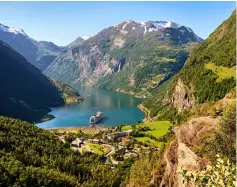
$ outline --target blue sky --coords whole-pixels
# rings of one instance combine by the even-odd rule
[[[205,39],[220,23],[230,16],[236,6],[236,2],[0,2],[0,22],[6,25],[18,28],[22,28],[29,36],[37,40],[42,40],[51,41],[58,45],[67,45],[79,36],[86,36],[93,35],[105,28],[127,20],[147,21],[148,20],[170,20],[180,24],[188,26],[192,28],[196,34]]]

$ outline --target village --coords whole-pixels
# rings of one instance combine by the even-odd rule
[[[51,129],[50,132],[54,133],[59,139],[65,143],[69,144],[72,150],[80,152],[81,154],[88,153],[97,154],[105,158],[106,162],[116,165],[123,162],[127,159],[137,159],[152,151],[157,150],[163,148],[164,144],[164,136],[168,130],[168,125],[167,127],[167,131],[164,131],[164,123],[162,123],[162,128],[153,122],[149,122],[151,123],[140,124],[129,126],[131,125],[122,125],[112,128],[94,125],[86,127],[71,128],[55,129]],[[153,127],[155,124],[157,128],[152,129],[148,126]],[[156,134],[159,134],[159,137],[155,137]],[[162,141],[158,140],[162,138]]]

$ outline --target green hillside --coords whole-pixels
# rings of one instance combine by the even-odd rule
[[[158,118],[165,119],[179,120],[189,114],[186,112],[177,114],[177,101],[173,93],[180,94],[174,91],[177,88],[178,82],[182,82],[185,95],[181,96],[180,104],[189,102],[189,109],[195,108],[199,105],[206,102],[215,102],[221,99],[235,87],[236,83],[235,75],[236,55],[236,12],[234,11],[230,17],[230,18],[223,22],[204,42],[193,49],[187,61],[181,71],[168,82],[157,88],[153,92],[153,97],[150,98],[144,101],[143,105],[151,111],[152,116],[158,116]]]
[[[0,115],[26,120],[32,122],[38,121],[42,118],[50,111],[49,107],[53,107],[58,106],[64,104],[66,99],[62,95],[62,91],[65,95],[65,90],[64,90],[60,91],[54,86],[50,80],[41,73],[39,69],[38,69],[32,65],[22,56],[5,43],[0,40],[0,83],[1,87],[0,92]]]
[[[126,169],[117,167],[113,172],[109,167],[104,164],[103,158],[94,154],[89,154],[80,155],[80,153],[73,151],[67,143],[66,144],[61,141],[54,135],[47,131],[22,121],[0,116],[0,187],[23,186],[35,186],[39,187],[43,186],[48,187],[70,187],[81,186],[85,187],[94,186],[102,187],[117,186],[124,181],[124,177],[126,174]]]
[[[113,75],[109,75],[104,77],[100,79],[96,86],[109,88],[114,90],[119,89],[128,92],[136,93],[136,95],[141,96],[149,96],[152,89],[158,86],[164,82],[179,71],[183,66],[188,56],[188,53],[193,44],[191,43],[185,43],[181,44],[176,41],[177,37],[165,37],[164,39],[159,37],[160,32],[153,32],[146,35],[132,44],[128,45],[120,49],[113,49],[110,54],[121,61],[126,58],[126,63],[122,71],[120,71]],[[172,29],[163,32],[167,33],[171,32],[171,36],[173,36]]]

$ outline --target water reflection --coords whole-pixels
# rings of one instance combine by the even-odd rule
[[[99,105],[105,109],[118,108],[127,108],[136,106],[142,102],[142,100],[134,97],[135,96],[130,96],[126,94],[116,92],[104,89],[100,89],[91,87],[87,87],[77,86],[76,89],[82,96],[85,100],[86,101],[82,104],[86,107],[86,106],[95,107]]]
[[[100,124],[111,126],[114,126],[120,124],[132,124],[142,120],[144,117],[144,113],[140,111],[136,106],[141,103],[143,99],[139,99],[132,96],[117,92],[108,90],[89,87],[73,86],[80,94],[84,99],[83,103],[61,106],[63,107],[53,108],[51,114],[55,115],[55,119],[43,123],[37,124],[37,125],[43,128],[54,128],[72,126],[85,126],[89,125],[89,119],[91,115],[98,111],[102,111],[104,115],[104,119],[100,121]]]

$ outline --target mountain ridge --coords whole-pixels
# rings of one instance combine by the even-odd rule
[[[22,55],[32,64],[42,70],[43,70],[66,48],[64,47],[60,47],[51,42],[43,41],[37,41],[30,37],[25,33],[23,29],[19,29],[7,26],[1,23],[0,24],[0,40],[2,40],[7,43],[14,49]]]
[[[54,107],[59,106],[69,101],[73,101],[81,102],[81,97],[77,94],[71,88],[59,83],[56,84],[61,87],[57,88],[54,83],[53,85],[47,77],[42,74],[40,70],[31,64],[21,55],[6,43],[0,40],[0,81],[1,85],[0,94],[1,105],[0,108],[0,115],[7,116],[14,118],[17,118],[32,122],[40,121],[50,110],[49,107]]]
[[[101,87],[116,90],[120,89],[134,94],[147,95],[146,91],[142,93],[143,86],[139,86],[140,83],[136,83],[137,73],[129,70],[125,73],[124,73],[127,77],[120,78],[127,67],[132,63],[131,60],[135,59],[138,61],[134,54],[142,58],[138,51],[142,49],[144,57],[150,56],[146,63],[151,62],[152,67],[156,66],[156,62],[161,66],[171,67],[171,74],[167,75],[167,72],[159,78],[148,78],[150,82],[165,81],[162,79],[167,79],[177,72],[184,63],[185,59],[180,60],[179,54],[176,56],[177,51],[187,51],[186,57],[187,56],[191,43],[200,42],[201,40],[190,28],[179,25],[173,22],[168,22],[162,21],[138,23],[130,20],[104,29],[76,46],[65,51],[50,64],[44,72],[44,74],[52,78],[71,85],[78,84]],[[170,57],[165,57],[165,52],[169,53],[169,49],[176,49],[171,52]],[[133,76],[134,80],[135,86],[140,88],[131,88],[133,85]],[[121,87],[114,86],[117,81],[119,85],[124,85]],[[149,42],[152,42],[153,46],[149,47]],[[142,62],[137,62],[136,65],[142,64]],[[166,68],[157,68],[162,71]],[[162,51],[164,52],[158,52],[158,48]],[[155,50],[159,54],[155,55]],[[133,50],[135,54],[130,53]],[[127,84],[123,84],[125,80]],[[132,86],[125,87],[130,84]],[[149,89],[155,85],[148,87]],[[177,61],[177,63],[171,63]],[[144,69],[139,71],[145,71]]]
[[[231,16],[213,31],[208,38],[194,48],[191,52],[189,57],[181,71],[167,83],[158,88],[153,91],[153,97],[144,102],[144,106],[152,111],[154,117],[158,114],[166,116],[170,109],[171,110],[182,114],[183,111],[194,110],[201,104],[215,102],[225,97],[235,86],[235,73],[227,76],[232,71],[236,72],[236,47],[235,34],[236,26],[235,19],[236,12],[234,11]],[[169,106],[168,111],[166,106]]]

